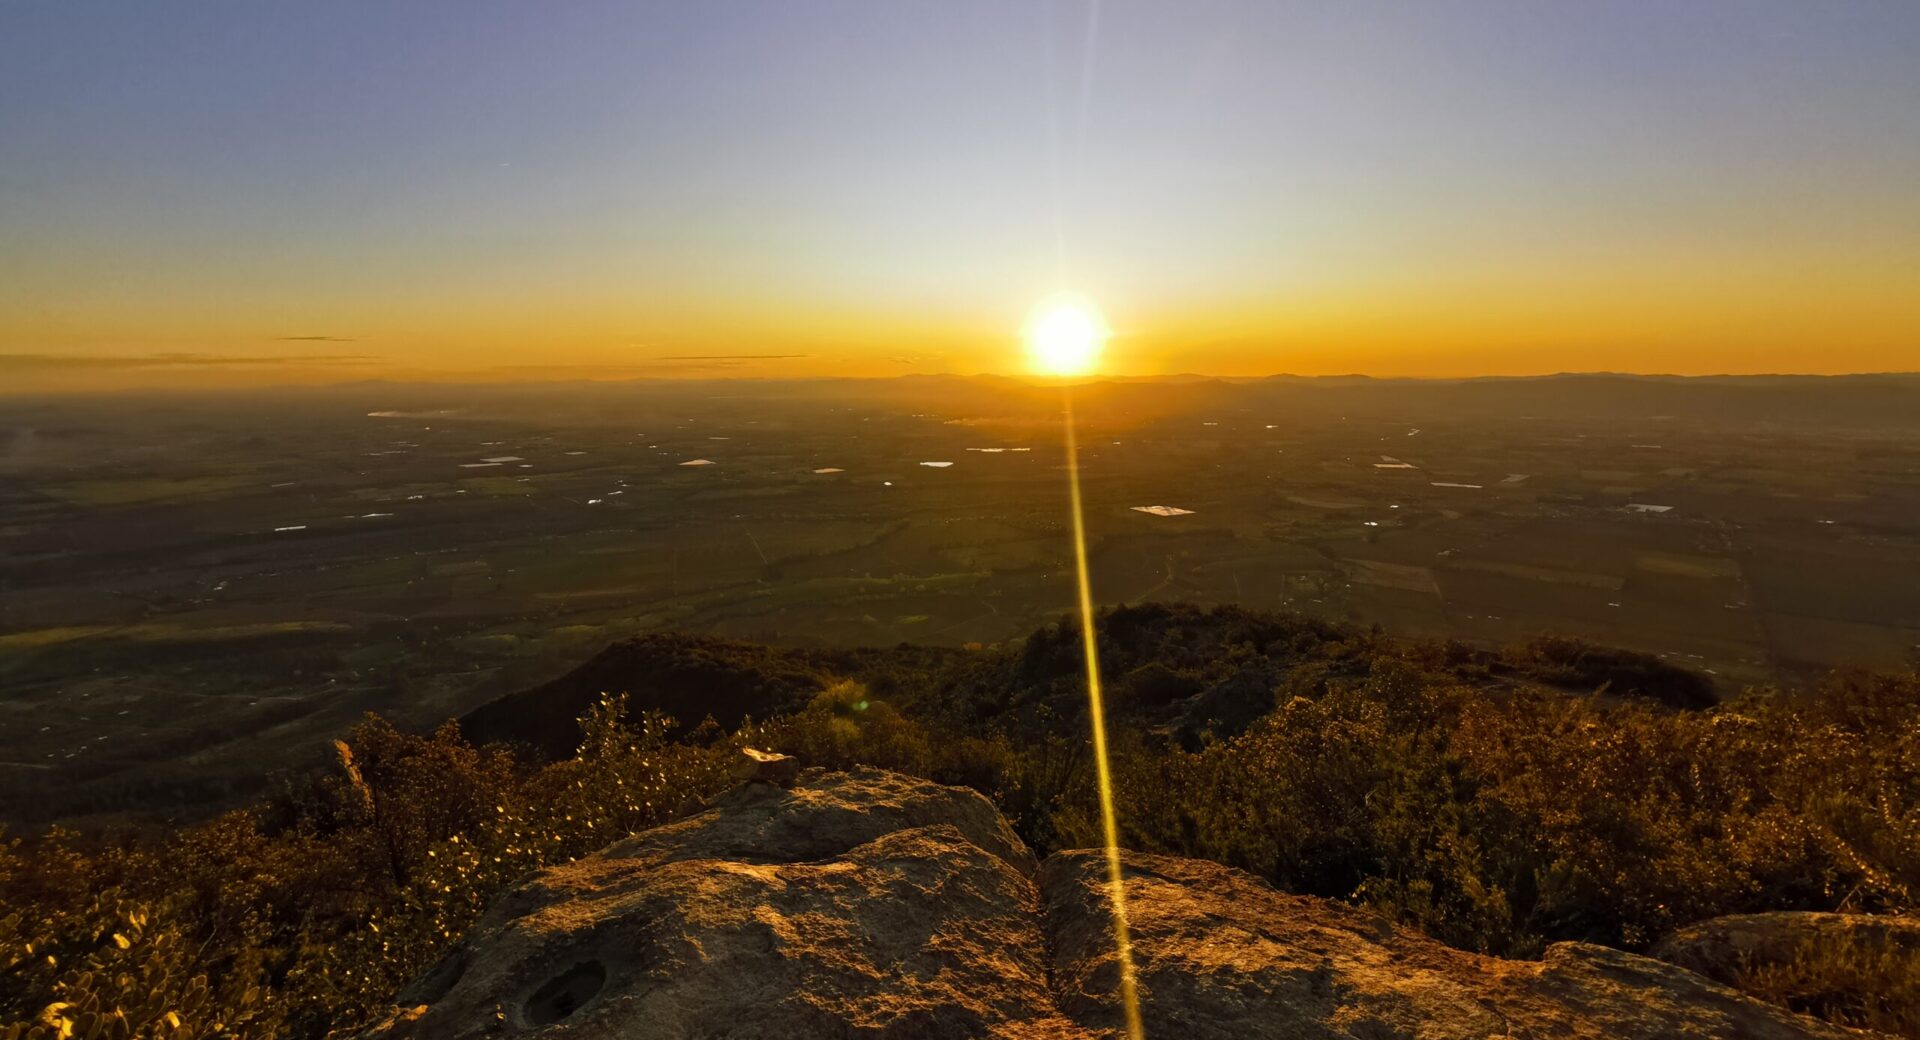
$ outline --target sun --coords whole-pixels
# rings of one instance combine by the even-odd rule
[[[1090,300],[1075,295],[1061,295],[1045,301],[1034,309],[1025,326],[1023,334],[1032,368],[1040,374],[1056,376],[1076,376],[1088,374],[1095,369],[1110,332],[1099,310]]]

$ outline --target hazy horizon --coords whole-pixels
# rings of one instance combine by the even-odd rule
[[[92,371],[70,384],[55,378],[12,378],[15,373],[30,372],[38,360],[0,355],[0,372],[10,376],[0,398],[60,397],[151,392],[170,394],[322,391],[384,386],[399,388],[561,388],[569,386],[617,387],[621,385],[669,382],[702,383],[797,383],[901,380],[910,378],[1005,381],[1027,386],[1087,386],[1105,383],[1208,381],[1251,383],[1273,380],[1337,383],[1347,381],[1402,383],[1522,382],[1562,379],[1609,379],[1698,382],[1776,380],[1920,379],[1920,369],[1852,372],[1704,372],[1695,374],[1598,370],[1484,374],[1460,376],[1381,375],[1358,372],[1299,373],[1282,371],[1243,375],[1188,371],[1132,375],[1104,373],[1080,377],[1057,377],[1024,372],[920,372],[859,375],[702,374],[581,374],[562,367],[544,374],[487,377],[487,373],[446,373],[401,377],[373,374],[334,379],[290,380],[281,364],[264,363],[251,372],[247,363],[224,360],[205,362],[215,373],[186,371],[171,381],[164,376],[176,363],[192,369],[194,363],[164,360],[145,370],[138,359],[118,358],[125,383],[101,382]],[[56,374],[61,365],[48,366]]]

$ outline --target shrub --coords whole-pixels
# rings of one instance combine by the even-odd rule
[[[1737,987],[1753,995],[1841,1025],[1911,1037],[1920,1036],[1920,951],[1891,944],[1828,946],[1808,944],[1787,962],[1752,967],[1736,979]]]
[[[0,905],[19,908],[0,918],[0,945],[11,962],[0,966],[0,1036],[42,1028],[139,1037],[312,1037],[363,1021],[458,938],[495,895],[529,870],[574,858],[626,833],[668,820],[681,805],[725,788],[728,748],[669,744],[666,720],[651,715],[629,729],[622,698],[603,698],[580,722],[585,735],[578,757],[539,768],[525,768],[501,751],[471,748],[451,724],[427,736],[405,734],[372,717],[342,742],[337,769],[292,788],[274,803],[149,841],[126,835],[91,845],[67,831],[0,847]]]
[[[1543,636],[1505,654],[1508,663],[1531,678],[1548,684],[1583,691],[1603,690],[1617,694],[1642,697],[1677,708],[1696,709],[1712,706],[1717,700],[1711,681],[1701,674],[1670,664],[1655,655],[1593,645],[1577,639]]]
[[[1920,893],[1920,676],[1838,675],[1799,695],[1748,695],[1696,712],[1641,700],[1567,693],[1496,678],[1490,657],[1230,610],[1131,608],[1102,652],[1147,704],[1248,671],[1278,678],[1277,706],[1240,735],[1185,748],[1136,727],[1121,696],[1111,730],[1119,825],[1128,848],[1216,859],[1257,873],[1288,890],[1357,901],[1461,947],[1522,957],[1564,938],[1640,948],[1681,924],[1722,914],[1784,909],[1906,911]],[[1063,625],[1008,651],[952,656],[874,650],[852,662],[882,685],[830,680],[796,711],[726,730],[710,723],[683,733],[659,713],[632,713],[624,696],[599,696],[578,721],[575,755],[545,765],[469,744],[456,726],[409,735],[371,716],[342,740],[331,768],[288,787],[268,803],[173,832],[84,835],[62,830],[0,846],[0,1038],[76,1033],[140,1037],[318,1037],[365,1021],[464,932],[493,897],[529,871],[583,855],[632,831],[659,824],[731,785],[727,770],[742,744],[785,751],[821,767],[872,765],[973,787],[992,797],[1038,853],[1103,843],[1071,634]],[[1751,971],[1742,984],[1766,997],[1834,1018],[1915,1035],[1912,962],[1814,951],[1793,966]]]

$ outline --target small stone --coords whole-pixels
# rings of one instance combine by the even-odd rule
[[[749,748],[741,748],[742,756],[731,769],[733,777],[746,783],[766,783],[784,787],[793,785],[799,774],[802,763],[792,756]]]

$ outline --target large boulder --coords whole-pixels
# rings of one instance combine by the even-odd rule
[[[1205,1040],[1258,1036],[1434,1039],[1503,1037],[1614,1038],[1835,1038],[1849,1034],[1756,1000],[1662,961],[1589,944],[1556,943],[1539,962],[1506,960],[1455,950],[1368,912],[1323,899],[1283,894],[1250,874],[1208,862],[1129,854],[1125,858],[1127,916],[1147,1036]],[[1065,1015],[1100,1035],[1122,1027],[1104,852],[1060,853],[1043,863],[1040,878],[1053,946],[1056,998]]]
[[[625,839],[588,858],[540,872],[500,899],[440,965],[400,995],[391,1019],[362,1034],[367,1040],[729,1038],[1018,1038],[1078,1040],[1117,1036],[1119,980],[1103,853],[1063,852],[1038,867],[1002,817],[978,794],[874,770],[832,773],[808,770],[793,787],[747,783],[691,817]],[[1253,876],[1211,863],[1128,854],[1125,878],[1146,1035],[1184,1040],[1255,1036],[1383,1038],[1522,1037],[1843,1037],[1841,1032],[1760,1002],[1671,964],[1594,946],[1558,944],[1539,962],[1507,961],[1457,951],[1341,903],[1280,893]]]
[[[579,861],[540,872],[501,900],[439,966],[399,997],[402,1010],[369,1036],[431,1040],[475,1037],[710,1038],[898,1037],[903,1038],[1048,1037],[1080,1035],[1052,1007],[1031,856],[991,805],[977,793],[873,771],[808,776],[798,788],[745,784],[694,816],[635,836]]]

